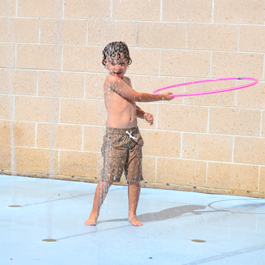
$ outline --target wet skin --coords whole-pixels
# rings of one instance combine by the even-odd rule
[[[163,100],[172,100],[171,93],[156,95],[145,93],[139,93],[132,89],[130,79],[124,76],[128,66],[128,62],[122,52],[119,56],[115,56],[105,61],[106,67],[109,71],[104,84],[104,95],[105,105],[107,112],[107,117],[106,126],[114,128],[131,128],[137,126],[137,118],[141,118],[146,120],[151,126],[153,123],[153,115],[149,113],[146,113],[137,106],[135,102],[149,102]],[[112,183],[113,182],[107,182],[99,181],[97,187],[94,198],[93,207],[89,217],[85,222],[86,225],[96,225],[100,210],[102,204]],[[128,192],[129,206],[128,221],[135,226],[141,226],[142,222],[138,220],[136,213],[141,187],[139,182],[128,182]]]

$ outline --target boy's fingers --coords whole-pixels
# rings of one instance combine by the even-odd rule
[[[148,114],[150,113],[146,114],[145,119],[150,125],[153,125],[153,118],[152,114]]]

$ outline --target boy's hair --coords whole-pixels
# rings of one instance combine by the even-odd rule
[[[105,62],[109,57],[112,58],[116,56],[117,55],[119,59],[121,53],[123,53],[125,58],[128,62],[128,66],[129,65],[133,62],[132,61],[130,57],[128,46],[127,47],[126,43],[119,41],[121,42],[112,42],[107,45],[102,52],[103,54],[103,58],[102,63],[105,67],[106,66]]]

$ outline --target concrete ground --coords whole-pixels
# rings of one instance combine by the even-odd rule
[[[265,264],[265,199],[175,191],[142,188],[138,209],[139,219],[145,224],[141,227],[134,227],[127,222],[127,187],[119,186],[112,186],[104,204],[96,227],[85,226],[84,221],[88,218],[92,205],[96,184],[0,175],[0,264],[28,265],[43,264],[73,265],[94,264],[112,265],[147,264],[168,264],[195,265],[199,264],[216,265],[231,264],[235,265],[254,264],[261,265]],[[55,239],[55,242],[44,242],[43,239]],[[191,240],[202,240],[206,242],[195,242]],[[8,207],[15,204],[22,207]]]

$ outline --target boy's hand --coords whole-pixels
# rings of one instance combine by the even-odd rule
[[[149,113],[145,113],[144,115],[144,119],[151,125],[149,126],[153,125],[153,115]]]
[[[168,92],[167,93],[161,94],[162,98],[162,100],[171,100],[174,98],[170,96],[170,95],[174,93]]]

